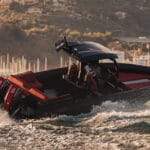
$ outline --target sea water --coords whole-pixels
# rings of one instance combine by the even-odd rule
[[[122,96],[123,101],[116,102],[112,102],[108,99],[100,106],[94,106],[90,113],[85,114],[81,114],[77,116],[70,116],[64,115],[58,116],[54,118],[49,117],[38,119],[33,119],[15,120],[9,117],[6,111],[0,109],[0,149],[17,150],[29,149],[42,150],[149,150],[150,148],[150,93],[150,89],[146,89],[149,90],[141,93],[140,96],[134,97],[131,96],[127,102]],[[136,104],[132,102],[132,99],[136,100]]]

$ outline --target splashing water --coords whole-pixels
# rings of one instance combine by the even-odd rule
[[[0,127],[13,124],[14,123],[16,122],[11,118],[9,117],[8,113],[4,110],[0,110]]]
[[[9,118],[8,114],[2,110],[0,110],[1,115],[0,118],[0,149],[42,149],[46,150],[51,149],[64,150],[68,149],[75,150],[100,150],[124,150],[128,149],[141,150],[149,150],[150,148],[150,109],[150,98],[146,93],[143,97],[136,97],[137,100],[135,104],[127,101],[112,102],[108,100],[100,106],[94,106],[90,113],[85,114],[81,114],[77,116],[70,116],[62,115],[55,118],[50,118],[50,117],[38,119],[23,120],[16,122],[13,119]],[[145,103],[145,98],[148,99]]]

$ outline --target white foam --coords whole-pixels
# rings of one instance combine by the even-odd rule
[[[11,118],[9,117],[8,113],[4,110],[0,110],[0,127],[7,125],[11,125],[12,124],[16,122]]]

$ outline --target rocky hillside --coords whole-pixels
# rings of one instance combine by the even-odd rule
[[[103,31],[110,31],[114,34],[112,35],[123,36],[133,36],[150,35],[150,29],[149,31],[150,21],[150,1],[148,0],[107,0],[109,1],[103,0],[91,0],[93,1],[85,0],[80,0],[80,2],[77,2],[77,5],[76,10],[82,14],[82,17],[89,21],[89,25],[87,22],[87,26],[89,26],[92,30]]]
[[[85,0],[58,0],[56,1],[48,0],[46,4],[41,1],[37,3],[32,4],[32,3],[24,6],[20,5],[21,9],[20,8],[16,10],[11,7],[11,10],[0,11],[0,55],[4,54],[8,52],[15,56],[26,55],[29,59],[33,59],[38,57],[42,58],[48,55],[50,63],[54,63],[54,59],[58,57],[54,50],[54,45],[55,41],[66,35],[69,40],[91,40],[107,44],[107,41],[117,36],[150,36],[150,29],[149,31],[150,24],[150,1],[148,0],[107,0],[91,0],[93,1]],[[31,13],[31,9],[33,11],[34,7],[34,12]]]

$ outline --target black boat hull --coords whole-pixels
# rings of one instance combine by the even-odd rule
[[[15,113],[15,116],[32,117],[38,117],[48,115],[59,115],[63,114],[70,115],[77,115],[81,113],[86,113],[91,111],[93,107],[93,105],[101,105],[105,100],[119,101],[123,98],[118,96],[120,95],[124,95],[124,97],[126,96],[133,91],[134,94],[136,90],[136,89],[127,90],[125,87],[123,91],[120,91],[116,88],[114,88],[106,84],[105,87],[102,92],[102,95],[93,94],[89,94],[87,90],[81,87],[75,85],[62,78],[63,75],[67,73],[67,68],[59,68],[57,69],[44,71],[35,73],[37,80],[43,84],[44,85],[44,89],[53,89],[63,91],[70,94],[65,97],[52,99],[47,102],[43,102],[38,98],[36,96],[30,95],[22,99],[21,97],[14,99],[11,105],[12,109],[9,109],[9,112],[11,115]],[[145,67],[136,65],[123,64],[119,64],[120,72],[142,74],[146,74],[149,78],[150,80],[150,72],[149,67]],[[111,68],[113,66],[110,64],[104,64],[108,66],[107,67]],[[32,109],[32,113],[31,114],[27,111]]]

